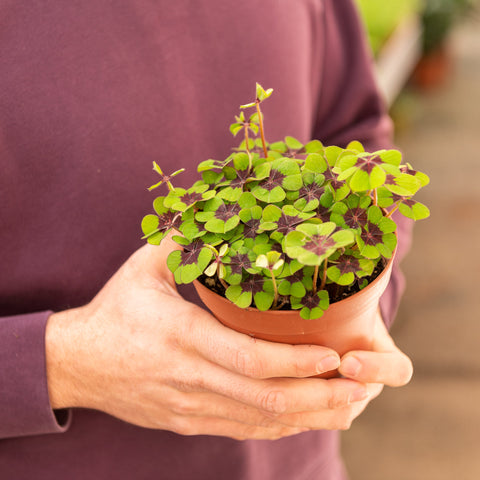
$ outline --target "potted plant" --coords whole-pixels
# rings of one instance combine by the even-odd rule
[[[379,299],[388,282],[397,242],[396,225],[391,216],[396,210],[415,220],[428,217],[428,208],[411,198],[428,180],[428,176],[403,163],[398,150],[383,150],[368,154],[359,142],[353,141],[345,148],[324,145],[317,139],[304,144],[292,137],[271,143],[266,142],[261,103],[271,95],[272,89],[265,90],[257,83],[255,101],[240,107],[241,111],[230,128],[233,135],[244,134],[240,145],[224,160],[206,160],[197,165],[201,178],[188,189],[173,187],[174,179],[183,169],[166,175],[155,162],[154,167],[161,180],[149,189],[165,186],[168,192],[153,201],[155,214],[145,215],[141,228],[149,243],[157,245],[173,230],[173,239],[183,248],[170,252],[167,263],[178,284],[194,283],[201,298],[219,320],[237,330],[263,339],[293,343],[316,343],[330,346],[341,354],[354,348],[369,348]],[[248,119],[244,110],[255,109]]]
[[[447,42],[450,34],[455,25],[469,13],[475,6],[476,0],[426,0],[421,15],[422,31],[422,55],[414,72],[413,79],[416,85],[426,89],[438,86],[444,82],[451,67],[451,54],[449,50]]]

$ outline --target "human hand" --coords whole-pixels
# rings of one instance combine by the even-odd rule
[[[378,311],[376,319],[373,343],[371,351],[352,351],[347,353],[342,357],[340,366],[338,370],[344,377],[368,384],[370,395],[370,400],[380,394],[384,386],[398,387],[406,385],[411,379],[413,372],[413,368],[411,360],[397,347],[389,334],[381,317],[380,311]]]
[[[174,286],[172,277],[166,266],[166,257],[173,247],[167,243],[160,247],[144,246],[129,259],[90,303],[83,307],[54,314],[49,319],[46,338],[47,374],[52,408],[81,407],[97,409],[137,425],[173,431],[185,435],[206,434],[227,436],[238,439],[255,438],[274,439],[312,429],[336,429],[348,427],[368,396],[368,388],[362,383],[346,379],[305,378],[339,367],[339,356],[326,347],[304,345],[294,346],[257,340],[223,326],[206,311],[182,299]]]

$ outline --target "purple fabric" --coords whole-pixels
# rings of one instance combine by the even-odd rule
[[[351,0],[240,1],[98,0],[94,2],[47,0],[5,0],[0,3],[0,266],[0,478],[10,479],[188,479],[344,479],[336,432],[311,432],[273,442],[241,442],[215,437],[184,437],[168,432],[139,428],[94,411],[51,412],[45,373],[44,332],[48,312],[79,306],[89,301],[126,258],[142,244],[139,222],[155,197],[145,189],[156,180],[150,168],[154,159],[168,172],[185,165],[189,172],[176,178],[186,186],[196,177],[195,164],[207,158],[224,158],[236,143],[227,130],[239,105],[253,96],[255,80],[276,91],[264,107],[268,140],[276,140],[290,134],[304,141],[315,137],[327,144],[344,144],[355,137],[371,148],[390,146],[391,127],[372,80],[371,63]],[[404,283],[397,270],[383,301],[383,315],[390,324]],[[409,240],[402,230],[400,251]]]

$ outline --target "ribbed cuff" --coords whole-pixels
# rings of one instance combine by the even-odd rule
[[[70,410],[53,411],[50,404],[46,372],[45,341],[45,332],[47,321],[51,313],[47,311],[37,313],[0,318],[0,438],[17,437],[22,436],[64,432],[70,424]]]

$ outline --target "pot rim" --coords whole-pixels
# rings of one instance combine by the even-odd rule
[[[376,288],[383,278],[385,273],[390,269],[393,264],[396,254],[397,249],[395,248],[390,259],[386,263],[383,269],[377,277],[363,289],[347,297],[335,302],[329,304],[327,311],[336,305],[340,304],[345,305],[351,302],[355,302],[360,298],[364,296],[368,296],[370,291]],[[264,313],[267,312],[282,316],[290,315],[294,312],[300,312],[300,309],[278,310],[270,310],[262,311],[254,307],[240,308],[224,296],[215,292],[196,279],[193,283],[195,287],[208,292],[212,295],[216,296],[222,303],[234,305],[241,310],[248,312],[260,312]]]

